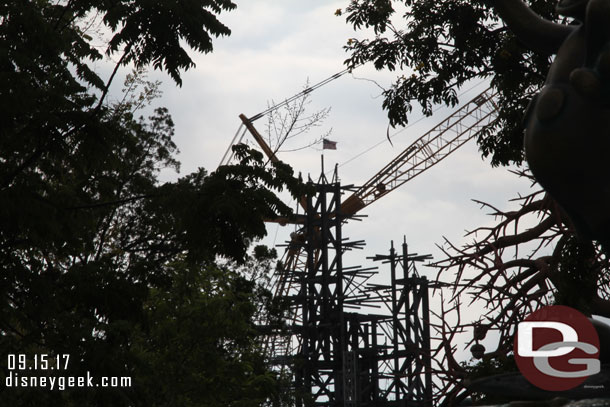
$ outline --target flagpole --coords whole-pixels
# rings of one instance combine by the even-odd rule
[[[321,157],[321,171],[323,176],[325,176],[324,167],[324,156],[322,152]]]

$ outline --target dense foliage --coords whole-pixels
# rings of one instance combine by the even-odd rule
[[[452,106],[458,103],[457,90],[472,80],[490,79],[493,87],[499,91],[499,118],[495,125],[479,136],[478,143],[484,156],[491,156],[492,165],[504,165],[523,162],[522,118],[527,105],[534,92],[541,87],[551,61],[550,56],[536,54],[525,47],[503,24],[492,7],[493,0],[351,0],[345,11],[347,21],[357,30],[370,34],[370,38],[352,38],[344,48],[351,54],[346,62],[351,67],[371,61],[378,70],[398,71],[398,75],[392,86],[384,92],[383,108],[387,110],[391,126],[406,125],[415,100],[421,105],[424,113],[431,114],[433,104],[444,103]],[[539,15],[554,20],[558,18],[554,10],[556,1],[548,0],[527,1]]]
[[[131,64],[139,74],[149,65],[167,72],[178,85],[183,71],[194,66],[185,46],[203,53],[212,51],[212,37],[231,33],[216,16],[235,7],[229,0],[132,1],[78,0],[61,1],[33,0],[0,3],[0,207],[0,378],[3,382],[0,393],[3,405],[249,406],[277,398],[278,377],[266,367],[255,339],[254,315],[264,306],[261,286],[250,272],[269,265],[269,254],[250,259],[246,253],[252,242],[265,234],[263,218],[290,213],[274,193],[288,186],[294,194],[299,184],[286,166],[265,167],[262,156],[241,146],[237,151],[242,163],[209,174],[202,169],[173,183],[159,184],[157,177],[160,168],[178,168],[173,140],[174,126],[167,108],[158,108],[145,120],[134,113],[155,94],[155,84],[148,84],[140,95],[136,89],[138,75],[129,77],[128,94],[117,104],[107,103],[108,92],[118,71]],[[64,392],[4,387],[9,354],[26,354],[29,367],[35,355],[70,354],[67,371],[32,371],[34,375],[65,376],[83,375],[132,377],[132,387],[70,389]]]
[[[516,209],[504,210],[496,203],[489,204],[477,201],[496,218],[491,225],[487,223],[467,233],[467,242],[459,246],[446,241],[442,248],[446,257],[435,264],[439,271],[436,280],[451,283],[454,307],[443,313],[442,318],[447,325],[442,334],[447,347],[446,377],[439,376],[447,385],[441,388],[449,398],[470,395],[469,385],[477,378],[500,373],[504,370],[516,370],[511,360],[516,325],[534,310],[549,304],[568,305],[588,315],[610,316],[610,305],[608,249],[589,237],[579,235],[564,209],[544,190],[534,190],[514,200],[518,205]],[[478,143],[483,156],[490,156],[492,165],[506,165],[523,162],[523,117],[530,99],[543,85],[553,57],[540,49],[535,52],[519,41],[500,19],[494,7],[499,0],[350,0],[348,7],[335,13],[346,17],[361,38],[350,38],[345,48],[350,55],[346,62],[350,68],[371,61],[378,70],[398,71],[397,78],[389,89],[385,90],[383,106],[392,125],[405,125],[414,103],[420,103],[425,114],[431,114],[433,104],[456,105],[459,87],[487,80],[497,92],[498,120],[478,137]],[[455,336],[464,331],[474,333],[467,346],[477,343],[472,353],[481,361],[466,367],[451,362],[452,352],[449,345]],[[560,21],[555,11],[556,0],[523,0],[535,12],[546,19],[564,24],[581,24],[569,19]],[[604,196],[596,182],[587,197],[579,191],[570,195],[575,201],[588,202]],[[481,347],[479,343],[490,330],[498,337],[492,349]],[[473,394],[473,400],[491,403],[502,402],[492,398],[478,399],[480,395]],[[522,0],[502,2],[504,11]],[[536,184],[535,179],[525,170],[519,173]],[[562,2],[581,5],[587,2]],[[560,176],[571,173],[572,167]]]

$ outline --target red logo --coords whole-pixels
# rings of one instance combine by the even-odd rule
[[[583,314],[572,308],[565,306],[547,306],[530,314],[524,321],[518,324],[514,345],[515,360],[519,369],[526,379],[539,388],[549,391],[562,391],[571,389],[579,385],[588,377],[600,371],[599,352],[599,338],[593,325]]]

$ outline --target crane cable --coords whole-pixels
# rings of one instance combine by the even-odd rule
[[[252,123],[269,113],[287,105],[292,102],[333,81],[341,77],[347,73],[351,73],[354,69],[364,65],[361,63],[351,68],[347,68],[321,81],[286,99],[282,102],[278,103],[247,119]],[[244,128],[240,136],[239,133],[243,126],[243,122],[239,127],[232,141],[229,145],[223,156],[219,165],[223,165],[232,158],[232,146],[241,142],[246,132]],[[337,166],[341,167],[349,163],[374,149],[385,142],[384,139],[348,160]],[[409,125],[399,130],[389,137],[392,138],[416,124],[428,116],[423,116]],[[460,96],[464,94],[483,83],[483,81],[460,93]],[[439,106],[433,113],[440,109],[443,106]]]
[[[245,134],[247,129],[245,128],[243,123],[241,123],[235,135],[224,154],[220,162],[219,166],[223,165],[230,161],[233,155],[232,151],[232,147],[237,144],[241,143]],[[240,134],[240,129],[241,131],[243,127],[243,131],[241,133],[241,137]]]
[[[269,113],[289,104],[294,101],[323,86],[341,77],[347,73],[351,73],[356,68],[364,64],[360,63],[351,68],[347,68],[311,86],[306,88],[302,91],[285,100],[284,101],[269,107],[265,110],[249,118],[248,121],[253,122],[263,117]],[[245,124],[242,123],[239,127],[235,135],[224,154],[218,166],[226,165],[233,157],[232,150],[232,146],[241,142],[247,130],[245,127],[240,136],[240,132]]]
[[[270,107],[263,111],[247,119],[251,122],[253,122],[273,111],[285,106],[294,101],[319,88],[339,78],[347,73],[351,73],[355,69],[363,64],[359,64],[351,68],[347,68],[317,83],[311,86],[306,88],[302,91],[283,101]]]
[[[342,167],[353,161],[376,148],[382,144],[386,143],[387,138],[386,138],[369,147],[363,151],[357,154],[351,158],[338,165],[338,168]],[[393,134],[388,137],[393,138],[399,134],[413,126],[423,120],[429,118],[429,116],[423,116],[418,119],[410,124],[404,127],[397,131]],[[484,83],[486,81],[481,81],[469,88],[460,93],[458,96],[462,96],[468,92]],[[431,112],[434,113],[445,106],[441,105],[435,109]]]

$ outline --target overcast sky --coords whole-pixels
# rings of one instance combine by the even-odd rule
[[[272,100],[279,102],[302,90],[307,80],[316,83],[342,70],[347,55],[342,48],[348,38],[358,36],[335,11],[346,6],[346,1],[258,0],[240,3],[235,11],[221,15],[221,20],[233,30],[231,36],[216,40],[214,53],[196,56],[197,67],[184,74],[182,88],[177,88],[165,75],[154,75],[164,81],[164,94],[159,103],[168,107],[176,123],[176,142],[179,148],[183,175],[199,167],[214,170],[241,123],[238,116],[241,112],[249,117],[264,110]],[[370,250],[385,251],[391,239],[400,240],[405,233],[412,248],[420,253],[432,253],[438,257],[435,245],[445,236],[459,242],[464,230],[492,220],[471,199],[480,199],[508,209],[507,200],[527,190],[529,184],[502,168],[493,168],[482,159],[473,140],[444,161],[365,209],[367,220],[345,227],[347,233],[351,238],[366,239]],[[396,73],[378,72],[369,66],[365,66],[311,93],[310,111],[331,107],[330,115],[320,128],[293,142],[295,147],[304,145],[332,128],[330,139],[338,142],[336,151],[324,150],[326,169],[340,164],[339,174],[343,183],[360,185],[366,181],[412,142],[454,110],[440,106],[436,113],[405,130],[394,129],[393,147],[387,142],[347,164],[342,165],[378,142],[386,140],[387,118],[381,107],[380,89],[366,78],[387,87]],[[280,158],[304,174],[317,178],[320,172],[320,145],[315,148],[280,154]],[[460,91],[475,86],[460,99],[465,102],[486,88],[485,84],[474,82]],[[409,121],[414,122],[422,117],[417,105]],[[253,123],[262,133],[265,129],[265,119]],[[269,234],[275,237],[276,225],[269,225]]]
[[[302,90],[307,80],[316,83],[344,69],[343,62],[347,57],[342,47],[350,37],[358,37],[342,17],[335,16],[335,10],[346,7],[347,1],[258,0],[239,3],[237,10],[221,15],[220,19],[233,30],[231,36],[216,40],[213,54],[195,56],[197,67],[183,75],[183,88],[177,88],[167,76],[158,74],[152,76],[164,81],[162,98],[158,103],[169,108],[176,123],[176,143],[181,151],[182,175],[199,167],[214,170],[241,123],[237,116],[242,113],[249,117],[265,109],[271,100],[278,102]],[[354,239],[365,239],[368,247],[360,255],[347,259],[346,264],[363,264],[363,257],[387,252],[390,240],[400,243],[405,234],[412,251],[433,254],[436,261],[443,257],[435,246],[444,236],[455,242],[463,242],[464,231],[494,221],[470,199],[481,199],[503,209],[515,207],[507,202],[519,193],[527,193],[529,184],[502,168],[493,169],[481,156],[472,140],[444,161],[364,210],[368,218],[345,226],[344,235]],[[378,72],[369,66],[365,66],[311,93],[311,111],[331,106],[331,114],[321,128],[293,143],[303,146],[332,127],[330,139],[338,142],[336,151],[324,150],[326,168],[342,164],[386,138],[387,118],[381,107],[380,88],[372,80],[387,87],[396,73]],[[412,142],[450,113],[452,109],[440,107],[434,115],[399,133],[393,140],[394,147],[386,142],[370,152],[340,167],[340,179],[347,184],[361,185]],[[296,152],[280,154],[280,158],[304,174],[317,178],[320,172],[320,150],[311,148]],[[287,238],[290,228],[269,224],[267,244],[280,243]],[[475,82],[464,88],[475,87],[460,99],[464,103],[486,87]],[[421,117],[418,105],[409,119],[413,123]],[[435,271],[420,267],[422,274],[434,277]],[[263,132],[265,120],[261,119],[254,124]]]

